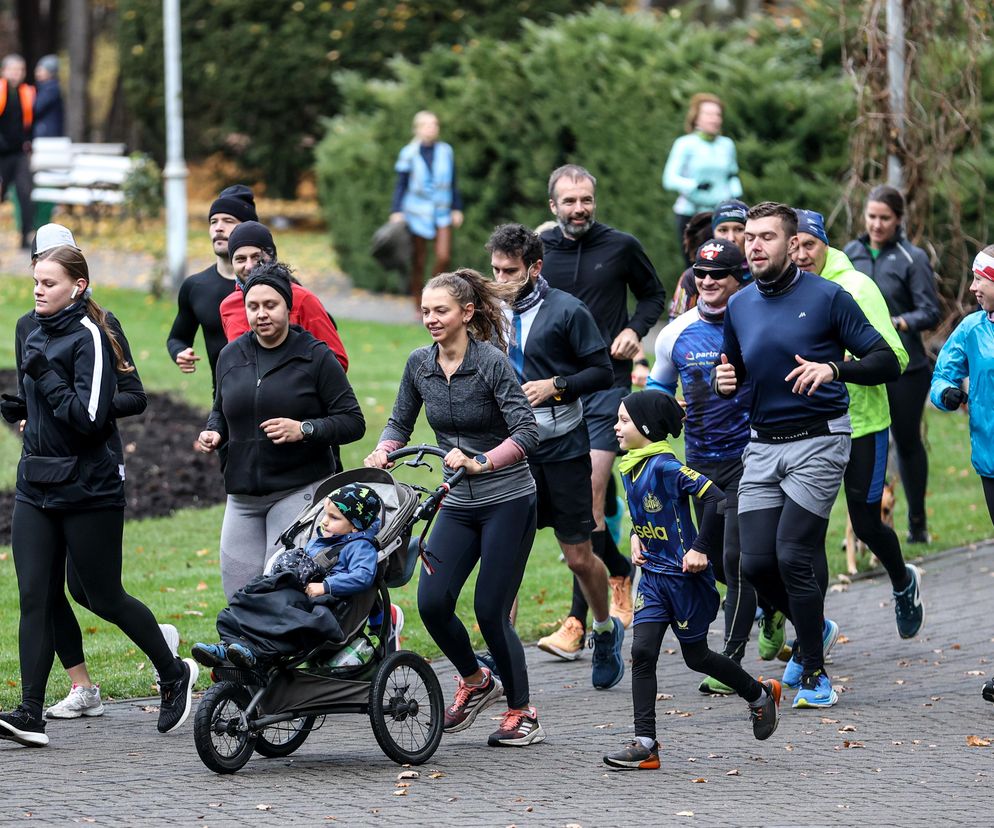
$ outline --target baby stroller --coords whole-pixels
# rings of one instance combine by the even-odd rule
[[[194,735],[198,754],[206,766],[217,773],[235,773],[244,766],[254,751],[266,757],[285,757],[296,751],[329,714],[368,714],[374,735],[385,754],[399,764],[423,764],[433,755],[441,739],[444,720],[444,699],[436,674],[422,657],[410,651],[387,652],[391,621],[389,589],[404,586],[412,576],[421,548],[419,539],[411,540],[413,524],[424,519],[429,525],[448,491],[465,473],[460,469],[435,489],[400,482],[387,470],[364,468],[334,474],[320,485],[312,502],[278,539],[286,550],[305,545],[318,528],[326,495],[341,486],[358,481],[375,489],[383,504],[382,525],[374,541],[379,551],[376,581],[368,591],[352,597],[345,617],[339,620],[345,637],[339,641],[328,641],[308,652],[282,658],[262,668],[246,669],[225,663],[211,671],[213,684],[203,695],[195,716]],[[377,603],[384,611],[370,661],[354,666],[329,669],[323,666],[332,656],[361,636]],[[443,450],[426,444],[402,448],[388,456],[392,463],[409,457],[401,465],[430,467],[424,455],[445,456]]]

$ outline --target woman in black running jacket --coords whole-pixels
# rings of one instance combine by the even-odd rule
[[[112,402],[118,384],[114,369],[125,370],[123,353],[108,324],[105,311],[90,298],[88,265],[78,249],[67,244],[41,252],[33,265],[36,329],[27,336],[21,349],[22,399],[6,400],[5,417],[26,420],[22,455],[18,468],[12,527],[12,545],[20,599],[19,651],[23,702],[11,712],[0,714],[0,737],[26,745],[41,746],[48,743],[42,712],[47,681],[54,662],[53,613],[56,592],[63,589],[67,557],[81,584],[92,612],[118,626],[149,658],[160,675],[161,700],[158,730],[164,733],[175,729],[188,717],[197,668],[193,661],[174,658],[150,610],[123,590],[121,575],[124,504],[123,480],[113,448]]]

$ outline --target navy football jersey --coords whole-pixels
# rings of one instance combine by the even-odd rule
[[[702,495],[712,484],[710,479],[683,464],[671,452],[654,455],[622,476],[634,531],[644,544],[647,562],[643,566],[645,570],[672,575],[691,575],[682,571],[684,555],[692,546],[698,534],[692,519],[689,497]]]

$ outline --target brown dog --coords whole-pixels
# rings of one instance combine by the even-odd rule
[[[859,570],[858,559],[866,560],[868,551],[866,545],[856,537],[851,520],[847,518],[847,524],[844,544],[846,552],[847,569],[850,575],[856,574]],[[893,479],[888,479],[883,488],[881,503],[881,518],[884,524],[892,528],[894,524],[895,487]]]

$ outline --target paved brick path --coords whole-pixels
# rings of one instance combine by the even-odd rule
[[[557,663],[529,647],[533,697],[550,738],[528,749],[489,749],[485,742],[492,723],[483,718],[470,730],[447,738],[404,796],[394,796],[399,768],[382,755],[363,716],[331,718],[288,760],[254,758],[236,776],[218,777],[202,766],[194,747],[190,722],[172,737],[155,734],[155,715],[138,702],[112,704],[103,718],[50,724],[51,746],[37,751],[0,741],[0,822],[200,825],[273,824],[557,826],[680,825],[988,825],[994,747],[968,747],[967,736],[994,737],[994,708],[980,699],[979,687],[994,670],[994,646],[988,621],[994,590],[994,544],[942,555],[925,564],[926,625],[921,638],[905,643],[896,636],[889,588],[882,578],[863,580],[829,596],[828,608],[844,632],[829,668],[834,682],[844,688],[839,705],[828,711],[793,711],[785,704],[780,729],[767,743],[754,742],[744,704],[737,699],[701,697],[696,680],[672,651],[660,658],[660,690],[673,696],[658,702],[664,767],[658,772],[614,773],[601,766],[600,756],[631,736],[631,710],[629,677],[610,692],[594,692],[589,685],[589,658],[573,664]],[[451,666],[438,665],[446,695],[452,690]],[[771,666],[756,659],[753,648],[745,664],[757,673]]]

